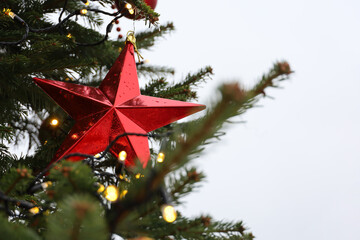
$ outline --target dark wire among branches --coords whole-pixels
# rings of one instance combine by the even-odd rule
[[[31,189],[41,177],[42,177],[54,167],[56,163],[60,161],[65,160],[71,157],[81,157],[89,159],[93,161],[97,159],[100,159],[104,157],[110,150],[113,145],[121,138],[127,136],[137,136],[146,137],[159,138],[168,137],[173,132],[167,132],[163,134],[151,134],[131,133],[124,133],[119,135],[112,141],[110,143],[102,153],[98,156],[91,155],[87,154],[77,153],[72,153],[65,156],[61,159],[51,164],[47,167],[35,177],[35,178],[29,185],[26,191],[29,193]]]
[[[161,138],[167,137],[173,133],[169,131],[163,134],[153,134],[131,133],[126,133],[120,134],[112,141],[110,143],[106,148],[100,155],[96,156],[87,154],[77,153],[72,153],[65,156],[59,160],[51,164],[35,177],[35,179],[31,182],[26,190],[26,194],[33,194],[37,190],[41,189],[41,183],[36,184],[38,180],[51,170],[59,161],[65,160],[71,157],[82,157],[86,159],[94,160],[103,158],[109,151],[110,149],[120,138],[128,136],[138,136],[142,137]],[[20,200],[9,197],[4,193],[0,191],[0,200],[5,202],[5,206],[0,206],[0,210],[5,210],[10,217],[14,215],[9,211],[8,206],[9,203],[13,203],[22,208],[29,209],[36,206],[32,203],[24,200]],[[170,198],[163,188],[159,189],[160,194],[163,198],[163,202],[169,202]]]
[[[89,8],[87,9],[78,9],[71,13],[62,20],[62,16],[65,12],[68,0],[66,0],[64,4],[63,8],[59,16],[59,20],[58,24],[49,27],[36,29],[30,26],[20,17],[14,13],[9,11],[9,9],[4,13],[26,27],[25,28],[25,32],[21,39],[17,41],[11,42],[0,42],[0,45],[17,45],[23,42],[28,38],[29,32],[37,33],[44,32],[48,32],[53,30],[58,29],[68,21],[71,17],[85,14],[81,11],[88,11],[102,14],[110,16],[116,16],[107,24],[105,36],[97,42],[93,43],[81,43],[75,42],[76,45],[81,46],[95,46],[100,44],[107,40],[108,36],[111,31],[116,20],[121,19],[124,15],[124,11],[127,11],[126,7],[114,13],[110,13],[102,10]]]

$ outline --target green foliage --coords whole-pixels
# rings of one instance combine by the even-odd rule
[[[188,169],[186,168],[183,170],[170,175],[167,179],[167,185],[170,193],[173,199],[174,204],[182,204],[181,199],[182,201],[182,198],[189,194],[198,188],[201,182],[204,181],[205,177],[204,173],[200,172],[198,172],[196,168],[194,167]]]
[[[261,98],[265,96],[265,89],[269,87],[278,87],[279,83],[287,78],[291,72],[288,62],[276,62],[273,66],[269,73],[264,75],[260,81],[250,90],[243,89],[238,83],[224,85],[219,88],[221,95],[221,99],[212,106],[208,108],[207,114],[201,118],[191,122],[183,124],[182,130],[188,133],[187,139],[186,143],[178,146],[171,154],[174,154],[175,158],[180,157],[175,161],[180,161],[183,157],[187,158],[194,153],[198,153],[203,150],[203,145],[211,143],[215,139],[217,141],[222,134],[221,129],[225,123],[229,123],[233,117],[241,115],[254,106]],[[198,127],[199,125],[203,127],[200,130]],[[185,157],[186,154],[190,154],[189,155]]]
[[[31,170],[28,169],[23,167],[18,167],[20,168],[12,168],[8,171],[2,176],[1,177],[0,186],[0,190],[9,196],[21,196],[21,194],[25,192],[27,186],[31,181],[33,178],[32,173],[31,175]]]
[[[144,1],[140,0],[130,0],[128,1],[132,3],[143,13],[141,14],[145,15],[147,21],[148,21],[151,23],[155,23],[160,15],[151,9]]]
[[[148,49],[152,47],[155,43],[155,40],[157,40],[157,38],[162,37],[165,35],[163,34],[168,34],[174,31],[176,29],[175,28],[172,22],[170,22],[164,25],[160,25],[159,28],[142,32],[136,34],[136,39],[137,47],[140,49]]]
[[[86,195],[73,194],[73,195],[65,197],[63,201],[60,202],[56,213],[49,217],[48,222],[48,230],[46,234],[46,239],[53,240],[75,240],[73,239],[81,240],[102,240],[109,239],[103,212],[101,207],[96,200]]]
[[[229,239],[252,240],[254,236],[246,230],[242,222],[215,221],[209,216],[189,218],[178,213],[178,219],[172,223],[165,222],[161,215],[161,207],[166,201],[164,187],[175,207],[184,203],[182,198],[197,189],[205,179],[205,175],[194,167],[188,167],[193,159],[202,153],[204,146],[220,139],[223,134],[222,128],[235,117],[241,115],[256,104],[269,87],[278,87],[280,81],[285,80],[292,71],[286,62],[279,62],[250,89],[243,89],[237,83],[220,86],[220,97],[209,108],[203,117],[187,123],[171,124],[155,131],[159,133],[172,131],[168,144],[162,149],[166,155],[164,164],[155,163],[157,148],[151,149],[152,159],[145,170],[141,166],[122,168],[117,159],[108,154],[104,157],[93,161],[71,162],[63,160],[57,164],[47,174],[39,175],[49,164],[54,154],[73,124],[73,120],[32,82],[32,76],[94,86],[98,86],[124,46],[124,42],[108,40],[96,46],[80,46],[76,43],[96,43],[105,36],[95,28],[104,21],[101,14],[89,12],[86,16],[78,16],[88,22],[86,27],[73,18],[53,31],[31,32],[26,41],[17,45],[0,45],[0,140],[0,211],[6,215],[0,215],[0,239],[97,239],[108,239],[113,232],[126,239],[146,236],[155,239]],[[197,100],[196,88],[211,78],[213,71],[211,67],[205,67],[177,82],[169,82],[166,77],[174,74],[174,68],[153,66],[142,63],[138,65],[138,74],[147,79],[147,83],[141,92],[145,95],[185,101]],[[53,27],[58,22],[49,17],[49,13],[60,13],[66,1],[52,0],[6,0],[3,7],[10,8],[33,28]],[[172,22],[137,34],[137,46],[139,50],[152,48],[158,39],[175,30]],[[24,27],[4,14],[0,14],[0,41],[18,41],[24,33]],[[17,157],[8,150],[7,144],[15,144],[23,137],[29,139],[29,149],[36,148],[35,153]],[[159,16],[141,0],[130,0],[151,24],[155,24]],[[122,196],[115,202],[108,201],[103,192],[97,189],[101,186],[116,185]],[[69,0],[62,18],[85,6],[81,0]],[[91,7],[98,5],[109,8],[114,0],[90,1]],[[53,116],[57,116],[61,123],[59,128],[48,127],[47,121]],[[158,139],[151,139],[156,147]],[[73,37],[67,38],[68,32]]]
[[[9,170],[12,165],[14,160],[16,159],[16,156],[11,154],[8,150],[8,146],[7,148],[4,144],[0,144],[0,176],[2,176]]]
[[[38,240],[42,239],[36,234],[36,232],[31,229],[20,223],[12,223],[8,221],[7,217],[3,216],[3,214],[0,214],[0,233],[1,239],[12,240]]]
[[[242,222],[228,222],[214,221],[211,217],[207,216],[202,216],[191,219],[185,217],[179,216],[176,222],[170,224],[163,221],[158,221],[154,228],[144,230],[149,232],[148,234],[155,239],[168,239],[169,235],[175,237],[173,238],[179,240],[184,239],[193,240],[228,239],[250,240],[254,238],[251,233],[247,233],[245,228]]]
[[[29,130],[39,128],[39,121],[44,120],[33,114],[45,110],[51,113],[56,111],[55,104],[32,82],[32,77],[36,77],[81,83],[98,86],[99,82],[118,56],[118,48],[124,46],[123,42],[109,40],[99,45],[90,47],[76,45],[75,42],[84,43],[95,43],[102,39],[104,34],[93,29],[103,22],[101,14],[90,12],[85,16],[78,16],[90,23],[90,27],[85,27],[73,18],[60,27],[49,32],[30,33],[26,41],[17,46],[0,46],[0,108],[4,111],[0,116],[0,123],[6,124],[14,130],[17,136],[25,133],[24,137],[30,139],[29,147],[39,144],[36,140],[38,132]],[[23,6],[22,1],[8,0],[3,7],[8,8],[18,15],[34,28],[41,28],[53,26],[58,23],[48,17],[47,13],[61,12],[64,1],[48,0],[44,1],[36,0],[27,1]],[[24,32],[24,27],[1,12],[0,17],[0,41],[18,41]],[[172,22],[155,29],[147,31],[138,34],[138,42],[139,48],[146,49],[154,45],[155,39],[174,30]],[[76,10],[84,8],[84,3],[80,1],[68,1],[63,17]],[[134,1],[135,5],[139,7],[149,19],[159,16],[140,1]],[[147,74],[159,71],[168,72],[173,70],[148,66],[139,69],[139,73]],[[113,1],[102,0],[97,3],[108,7]],[[71,33],[72,39],[67,37],[67,33]],[[90,7],[96,6],[90,0]],[[30,122],[31,118],[36,120]]]
[[[63,198],[74,193],[90,193],[96,191],[95,180],[92,172],[90,167],[80,162],[73,163],[64,161],[61,163],[56,165],[50,172],[49,178],[56,183],[48,189],[54,193],[52,196],[56,201]]]
[[[142,90],[142,94],[146,95],[150,95],[163,98],[167,98],[176,100],[185,101],[196,100],[197,96],[196,91],[193,89],[201,83],[205,82],[211,78],[210,76],[213,74],[212,69],[210,66],[200,69],[197,73],[193,74],[188,74],[185,79],[177,83],[173,84],[169,84],[164,77],[157,79],[153,79],[147,84],[146,84],[144,89]]]

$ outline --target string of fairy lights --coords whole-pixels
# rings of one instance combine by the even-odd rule
[[[136,12],[131,4],[126,3],[123,8],[114,13],[110,13],[98,9],[88,8],[79,9],[72,12],[62,19],[62,17],[65,12],[68,0],[65,0],[63,8],[59,16],[58,23],[52,26],[44,28],[33,28],[24,20],[10,9],[4,8],[2,13],[19,23],[24,27],[25,31],[23,35],[19,40],[10,42],[0,42],[0,45],[18,45],[28,39],[30,32],[35,33],[47,32],[58,29],[73,17],[80,15],[85,15],[89,12],[93,12],[115,17],[107,24],[105,36],[97,42],[93,43],[83,43],[75,42],[76,45],[83,46],[93,46],[98,45],[107,40],[108,36],[117,20],[123,17],[125,12],[132,15]],[[4,202],[4,206],[0,205],[0,210],[4,210],[9,217],[21,217],[26,218],[40,214],[46,214],[50,208],[42,208],[31,202],[17,199],[9,197],[7,194],[0,191],[0,200]],[[166,140],[171,132],[163,134],[151,134],[125,133],[118,135],[107,147],[103,152],[94,156],[86,154],[76,153],[69,154],[63,157],[60,161],[76,156],[86,158],[82,161],[89,164],[93,169],[95,161],[104,158],[111,148],[120,138],[132,135],[144,137],[155,137],[163,139],[156,161],[159,163],[163,163],[165,159],[165,155],[164,150],[166,146]],[[108,185],[106,188],[103,184],[98,184],[97,194],[103,197],[112,204],[124,198],[129,190],[124,190],[120,191],[116,185]],[[162,199],[162,204],[161,209],[164,220],[170,223],[175,221],[177,216],[176,211],[171,204],[171,198],[164,187],[160,187],[158,193]],[[41,182],[42,177],[52,169],[57,164],[53,163],[36,176],[34,180],[29,185],[26,191],[27,194],[33,194],[39,191],[44,191],[54,183],[50,181]],[[123,172],[125,168],[125,161],[127,157],[126,151],[121,151],[118,155],[118,162],[122,167],[119,175],[97,170],[93,172],[96,175],[110,175],[119,180],[130,181],[124,177]],[[26,209],[30,215],[21,212],[16,213],[9,210],[9,203],[14,204],[20,208]],[[56,127],[59,125],[59,120],[55,118],[50,121],[50,125]],[[90,5],[88,0],[81,0],[86,7]],[[135,178],[144,177],[140,173],[136,173]],[[68,39],[72,38],[71,32],[67,34]]]
[[[51,181],[45,181],[41,182],[41,178],[61,161],[74,157],[81,157],[86,158],[82,161],[92,166],[93,161],[103,159],[107,153],[109,153],[110,149],[120,138],[128,136],[133,136],[148,137],[166,139],[173,132],[168,132],[163,134],[152,134],[130,133],[124,133],[117,136],[107,147],[103,152],[93,155],[78,153],[72,153],[65,156],[58,161],[50,165],[35,177],[35,178],[29,185],[26,191],[27,194],[33,194],[39,191],[44,191],[53,184]],[[0,205],[0,210],[4,210],[10,217],[19,217],[28,218],[32,216],[36,216],[39,214],[46,214],[50,210],[47,208],[42,208],[31,202],[16,199],[9,197],[4,193],[0,191],[0,199],[5,203],[4,207]],[[125,197],[128,192],[129,191],[125,189],[121,191],[119,189],[118,184],[105,186],[99,183],[97,186],[98,187],[97,192],[98,196],[103,196],[109,203],[115,203],[125,198]],[[161,210],[163,218],[166,222],[172,223],[176,220],[177,216],[176,210],[171,204],[172,201],[170,196],[162,185],[156,192],[162,198]],[[17,215],[9,210],[9,203],[13,203],[20,208],[26,209],[31,215],[28,215],[21,213]],[[164,162],[165,156],[163,147],[165,141],[163,141],[160,147],[160,151],[157,157],[157,162],[160,163]],[[123,167],[127,156],[126,151],[121,151],[118,155],[118,161]],[[119,175],[108,172],[102,172],[117,178],[117,179],[129,182],[130,180],[126,178],[122,171]],[[140,173],[134,175],[136,179],[138,179],[145,176]],[[56,126],[59,124],[54,124],[56,119],[51,120],[52,124]],[[95,175],[96,175],[94,169],[92,168]]]
[[[81,46],[95,46],[100,44],[107,40],[110,32],[112,31],[113,27],[117,20],[123,17],[125,13],[131,15],[135,14],[134,8],[130,3],[126,3],[123,8],[114,13],[110,13],[99,9],[89,8],[85,8],[76,10],[72,12],[63,19],[62,20],[62,16],[65,12],[68,0],[65,0],[63,8],[59,16],[59,20],[58,24],[49,27],[36,29],[31,27],[28,23],[10,9],[6,8],[3,9],[3,14],[4,14],[11,18],[15,21],[21,24],[25,28],[25,32],[21,38],[17,41],[5,42],[7,41],[0,41],[0,45],[17,45],[27,40],[30,32],[34,33],[47,32],[51,31],[55,29],[60,29],[62,25],[63,25],[74,16],[85,15],[89,12],[93,12],[102,14],[110,16],[114,16],[114,18],[107,24],[106,29],[105,36],[100,40],[94,43],[85,43],[75,42],[76,45]],[[90,5],[88,0],[81,0],[86,7]],[[71,32],[66,35],[69,39],[72,38]]]

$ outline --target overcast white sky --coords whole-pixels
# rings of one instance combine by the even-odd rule
[[[341,239],[360,240],[360,94],[360,46],[360,2],[353,0],[304,0],[300,1],[282,0],[222,0],[170,1],[158,0],[157,10],[161,15],[160,22],[174,21],[177,31],[158,43],[153,51],[142,54],[154,64],[174,66],[177,71],[176,80],[207,65],[211,65],[216,73],[211,84],[206,84],[201,90],[200,103],[209,103],[216,87],[228,79],[237,79],[246,86],[252,86],[261,75],[269,69],[276,60],[287,60],[296,73],[282,85],[285,89],[268,91],[276,100],[266,99],[260,102],[263,108],[253,109],[241,118],[248,123],[231,125],[227,129],[227,134],[221,142],[208,148],[207,153],[196,162],[207,174],[208,180],[200,190],[187,198],[185,213],[190,216],[208,212],[218,219],[243,220],[259,240],[313,240],[318,239],[337,240]]]

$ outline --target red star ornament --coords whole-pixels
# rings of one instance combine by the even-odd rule
[[[75,124],[60,147],[57,151],[51,163],[56,162],[66,155],[75,152],[93,155],[103,151],[116,136],[123,133],[138,133],[145,134],[149,132],[204,109],[204,105],[147,96],[139,94],[140,92],[134,55],[134,47],[131,42],[127,42],[124,49],[98,88],[46,79],[34,78],[35,83],[40,87],[75,120]],[[147,137],[133,136],[127,136],[119,139],[111,148],[110,151],[116,158],[120,152],[124,150],[127,152],[126,166],[135,164],[135,159],[139,159],[144,168],[151,157]],[[78,161],[84,158],[71,158],[70,161]]]

